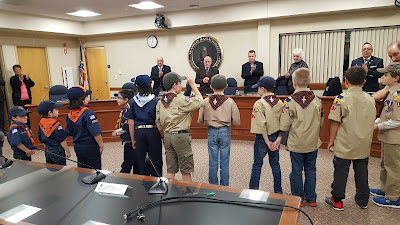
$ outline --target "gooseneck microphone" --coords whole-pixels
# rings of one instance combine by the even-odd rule
[[[9,168],[13,163],[13,160],[7,158],[3,156],[3,157],[5,160],[4,164],[0,166],[0,170],[1,169]]]
[[[168,186],[165,180],[162,179],[161,175],[155,166],[153,162],[149,156],[150,155],[147,155],[145,160],[146,162],[150,162],[153,168],[157,174],[158,178],[158,179],[157,183],[152,186],[149,190],[148,193],[149,195],[154,194],[161,194],[166,195],[168,192]]]
[[[94,174],[92,174],[83,178],[82,179],[81,181],[86,184],[91,184],[89,185],[95,184],[104,179],[104,178],[108,175],[101,172],[101,171],[97,169],[92,166],[79,162],[57,154],[45,149],[41,149],[37,148],[36,150],[40,150],[53,155],[63,158],[69,161],[74,162],[80,165],[82,165],[95,170],[97,172]]]

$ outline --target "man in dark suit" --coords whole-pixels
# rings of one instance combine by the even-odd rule
[[[202,95],[210,94],[214,93],[210,87],[210,83],[211,79],[215,74],[219,74],[219,70],[215,67],[211,67],[212,60],[211,57],[207,56],[204,59],[204,63],[196,72],[196,76],[195,83],[200,84],[199,91],[200,91]]]
[[[362,49],[362,57],[356,59],[352,61],[351,65],[352,67],[357,65],[363,67],[367,74],[366,81],[366,82],[363,87],[363,90],[367,92],[375,92],[379,90],[379,84],[378,79],[382,77],[384,73],[380,73],[376,70],[379,68],[384,68],[383,59],[376,57],[372,56],[373,50],[373,46],[369,43],[367,42],[363,44]]]
[[[162,82],[164,75],[170,72],[171,72],[171,70],[170,66],[166,65],[164,65],[164,59],[161,57],[157,57],[157,65],[153,67],[152,66],[151,74],[150,76],[153,81],[154,79],[153,92],[157,97],[160,91],[165,91],[165,89]]]
[[[253,92],[257,92],[257,88],[251,88],[251,86],[257,83],[260,78],[264,75],[263,67],[263,63],[256,61],[255,62],[256,56],[256,54],[254,50],[250,50],[248,54],[248,56],[249,62],[246,63],[242,65],[242,71],[241,76],[244,80],[245,78],[244,85],[244,93]]]

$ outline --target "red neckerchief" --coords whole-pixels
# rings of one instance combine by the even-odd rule
[[[264,97],[263,99],[272,107],[273,107],[279,102],[279,98],[274,94],[273,95],[269,95]]]
[[[25,129],[32,144],[32,145],[36,145],[35,144],[32,133],[31,132],[29,128],[15,124],[12,124],[10,127],[10,131],[11,129],[11,128],[15,127],[19,127],[20,128]]]
[[[50,137],[50,136],[54,131],[60,124],[61,123],[56,120],[58,119],[48,118],[42,118],[39,123],[39,125],[41,129],[45,135],[46,137]]]
[[[301,91],[293,94],[291,96],[303,109],[309,105],[315,97],[315,95],[313,91]]]
[[[170,93],[167,93],[163,95],[161,100],[163,105],[164,105],[165,108],[168,108],[173,99],[177,96],[177,94],[172,92],[168,92]]]
[[[73,121],[75,124],[76,122],[85,110],[89,110],[88,109],[87,107],[82,107],[79,109],[74,109],[70,110],[69,114],[68,115],[69,119]]]
[[[216,94],[218,95],[211,95],[209,98],[209,102],[212,108],[215,110],[225,102],[229,97],[228,97],[224,95],[220,95]]]

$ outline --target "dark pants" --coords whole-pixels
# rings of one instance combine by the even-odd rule
[[[30,99],[26,100],[15,99],[13,98],[14,107],[15,106],[22,106],[26,109],[28,109],[24,106],[27,104],[31,104],[31,100]],[[30,124],[29,114],[27,114],[28,119],[27,124],[27,126],[30,128],[31,127]]]
[[[22,152],[17,152],[15,150],[13,155],[14,159],[22,160],[31,161],[32,161],[31,158],[32,157],[28,157],[25,152],[21,151]]]
[[[5,126],[4,115],[5,102],[4,101],[0,101],[0,130],[3,131],[5,130]],[[0,91],[2,91],[1,89]]]
[[[282,193],[281,180],[281,172],[279,160],[279,150],[273,151],[270,150],[265,142],[265,141],[261,134],[256,134],[254,145],[254,161],[253,163],[249,188],[259,190],[259,182],[261,174],[261,171],[263,164],[264,157],[268,154],[269,162],[272,172],[273,176],[274,188],[274,193]],[[273,142],[277,139],[279,132],[277,132],[271,135],[268,135],[268,139]]]
[[[61,146],[50,146],[46,145],[45,149],[46,149],[45,155],[46,159],[46,163],[53,164],[62,165],[66,165],[66,161],[65,156],[66,158],[65,151]],[[47,153],[50,152],[52,153]],[[55,154],[50,154],[53,153]]]
[[[140,168],[138,162],[136,151],[137,150],[133,149],[132,144],[131,142],[124,144],[124,160],[121,166],[121,173],[130,173],[132,169],[133,174],[140,174]]]
[[[290,152],[290,154],[292,165],[292,171],[290,174],[291,193],[293,195],[301,197],[302,199],[306,198],[309,203],[316,203],[317,195],[315,191],[316,185],[316,162],[318,151],[319,150],[315,150],[315,151],[307,153]],[[305,179],[303,184],[303,182],[303,171],[304,169]]]
[[[78,167],[85,168],[91,168],[89,166],[99,169],[101,169],[101,156],[97,142],[94,140],[87,140],[85,141],[77,142],[74,144],[74,148],[79,163],[87,164],[88,166],[86,166],[78,163]]]
[[[354,198],[356,202],[359,206],[363,207],[367,206],[369,198],[370,192],[369,194],[368,175],[368,162],[369,158],[353,160],[347,159],[343,159],[335,156],[333,160],[334,166],[334,179],[331,185],[332,189],[331,193],[335,201],[335,202],[340,201],[345,198],[345,192],[349,170],[351,162],[353,162],[354,175],[356,188],[356,194]]]
[[[145,161],[146,155],[148,154],[155,166],[158,171],[162,176],[162,168],[163,164],[162,159],[162,147],[161,136],[157,128],[152,128],[148,129],[135,129],[136,150],[138,159],[138,163],[140,168],[140,174],[145,175],[157,176],[157,174],[151,165],[148,165]]]

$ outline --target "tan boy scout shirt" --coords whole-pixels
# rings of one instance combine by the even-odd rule
[[[350,87],[347,92],[337,96],[333,102],[328,119],[341,123],[340,124],[334,142],[334,155],[343,159],[362,159],[367,158],[370,154],[371,142],[372,142],[374,122],[376,117],[376,113],[375,102],[372,96],[363,91],[361,87]]]
[[[156,124],[159,130],[166,132],[172,131],[176,131],[189,130],[193,115],[193,111],[200,108],[203,102],[202,96],[188,97],[178,94],[172,101],[166,109],[160,99],[156,107]]]
[[[289,131],[287,146],[290,151],[301,153],[308,153],[316,150],[320,147],[322,143],[319,138],[320,134],[320,129],[322,125],[323,121],[322,107],[321,100],[317,97],[314,98],[307,107],[303,108],[296,102],[294,100],[292,96],[290,96],[284,101],[284,105],[282,109],[282,113],[280,123],[280,130],[285,131]],[[307,88],[302,88],[296,90],[294,94],[301,91],[311,91]]]
[[[203,103],[201,108],[199,112],[198,123],[202,123],[207,126],[210,126],[218,128],[220,127],[234,125],[240,125],[240,114],[238,108],[236,104],[232,98],[227,98],[219,107],[214,110],[210,103],[209,98],[206,98]]]
[[[254,103],[251,118],[251,126],[250,133],[263,134],[270,135],[280,130],[280,120],[283,104],[281,100],[275,101],[273,97],[277,97],[272,93],[266,93],[261,96],[261,98]],[[263,99],[266,98],[267,100]],[[266,102],[269,101],[270,103]]]
[[[389,92],[387,97],[385,101],[384,102],[384,107],[381,113],[380,119],[379,122],[380,123],[387,121],[391,119],[392,120],[400,121],[400,84],[397,84],[389,88]],[[400,144],[400,127],[397,127],[397,128],[382,130],[379,131],[378,138],[381,142],[384,142],[390,144]]]

